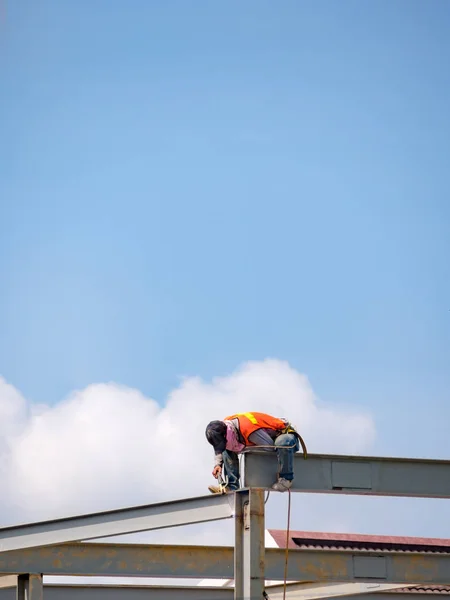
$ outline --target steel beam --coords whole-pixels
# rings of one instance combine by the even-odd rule
[[[390,496],[403,496],[429,498],[450,498],[450,461],[356,456],[326,455],[310,454],[305,461],[302,454],[297,453],[294,458],[295,478],[291,490],[298,492]],[[261,488],[268,489],[276,481],[277,469],[277,454],[253,450],[245,453],[243,459],[243,488]]]
[[[0,553],[0,574],[37,573],[53,575],[148,577],[215,579],[234,579],[234,547],[109,544],[88,543],[60,545]],[[346,583],[361,582],[411,584],[437,584],[450,585],[450,553],[350,551],[304,550],[289,550],[287,580],[313,583],[326,582]],[[265,548],[265,576],[268,581],[284,581],[285,549]]]
[[[298,581],[344,583],[359,582],[370,582],[408,584],[420,583],[449,585],[450,581],[450,554],[410,552],[342,551],[303,550],[289,550],[287,581]],[[266,573],[268,579],[280,580],[283,567],[284,552],[273,554],[266,550],[266,558],[267,566]]]
[[[419,592],[409,591],[401,592],[400,596],[398,592],[392,591],[394,592],[385,591],[387,592],[380,592],[368,593],[361,596],[358,600],[417,600],[419,593],[422,599],[424,595],[432,596],[436,597],[436,591],[431,591]],[[353,597],[342,596],[339,600],[347,600],[348,597],[349,600],[353,600]],[[292,597],[287,596],[287,600],[298,600],[294,594]]]
[[[146,586],[72,585],[44,584],[44,592],[45,600],[233,600],[233,589],[229,588],[213,587],[155,586]],[[376,592],[362,595],[360,600],[399,600],[399,593],[393,594]],[[0,589],[0,600],[16,600],[16,592],[15,588]],[[287,600],[302,600],[303,596],[298,596],[288,586]],[[413,600],[417,599],[417,593],[410,593],[406,592],[401,594],[400,600]],[[281,600],[284,596],[272,595],[270,587],[266,589],[270,600]],[[346,600],[345,596],[340,600]],[[431,591],[429,595],[434,595]]]
[[[346,597],[384,592],[387,592],[408,587],[403,584],[362,583],[346,583],[330,584],[288,583],[286,587],[286,594],[289,600],[321,600]],[[284,585],[273,585],[265,587],[270,600],[283,600],[284,596]]]
[[[5,588],[7,588],[16,587],[17,583],[17,576],[15,575],[2,575],[4,576],[0,576],[0,589]]]
[[[17,582],[16,595],[17,600],[43,600],[43,579],[41,574],[28,574],[24,575],[19,575]]]
[[[182,546],[161,544],[155,545],[133,544],[81,543],[72,543],[17,550],[0,553],[0,574],[33,573],[42,573],[46,575],[103,576],[189,578],[209,579],[234,578],[233,563],[233,547]]]
[[[96,586],[90,585],[64,585],[44,584],[43,588],[45,600],[233,600],[233,590],[229,588],[164,586],[120,586],[100,585]],[[0,600],[16,600],[16,590],[11,588],[0,589]]]
[[[49,545],[100,538],[204,522],[231,518],[233,515],[232,496],[222,495],[211,495],[200,497],[128,508],[15,526],[0,528],[0,552]]]
[[[234,600],[251,600],[263,598],[263,593],[265,585],[265,546],[264,491],[253,489],[248,491],[235,494],[235,537],[234,570],[235,585]]]

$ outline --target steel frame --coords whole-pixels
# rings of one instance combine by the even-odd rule
[[[264,543],[265,537],[265,515],[264,492],[261,488],[254,490],[248,490],[235,494],[235,525],[234,571],[235,589],[235,600],[244,600],[248,598],[263,598],[266,571],[265,558],[265,547]],[[271,579],[279,579],[282,574],[278,574]]]
[[[408,587],[403,584],[381,584],[364,582],[366,583],[351,583],[347,584],[343,583],[320,583],[316,584],[304,583],[287,583],[287,593],[290,600],[297,598],[300,600],[330,600],[337,597],[341,597],[349,598],[355,595],[364,595],[383,592],[390,592]],[[284,592],[284,585],[272,585],[265,588],[271,600],[276,600],[283,598]]]
[[[90,585],[62,585],[44,584],[43,593],[45,600],[233,600],[234,593],[232,588],[210,587],[162,586],[123,586],[101,585],[96,586]],[[14,588],[0,589],[0,600],[16,600],[18,594]]]
[[[264,548],[263,544],[251,546],[248,538],[252,535],[251,524],[241,535],[242,540],[237,540],[235,552],[234,547],[132,544],[108,544],[76,543],[0,553],[0,575],[15,573],[41,573],[51,576],[78,576],[170,578],[235,579],[236,588],[245,594],[250,583],[256,590],[263,589],[265,580],[280,581],[284,580],[285,550],[278,548]],[[368,582],[390,584],[450,584],[450,553],[392,552],[357,550],[310,550],[297,549],[289,551],[287,580],[292,582],[325,583],[359,583]],[[262,519],[259,513],[248,518]],[[253,506],[258,507],[258,498]]]
[[[102,512],[9,527],[0,528],[0,552],[25,548],[29,548],[69,542],[102,538],[126,534],[231,518],[233,514],[233,504],[232,497],[224,495],[205,496]]]
[[[217,587],[165,586],[158,585],[144,586],[118,585],[79,585],[43,584],[43,594],[46,600],[233,600],[234,592],[232,588]],[[398,600],[398,594],[389,595],[388,591],[382,594],[369,592],[364,596],[364,600]],[[287,587],[287,600],[305,600],[304,591],[297,589],[293,584]],[[14,584],[0,590],[0,600],[16,600],[17,592]],[[266,590],[270,600],[283,600],[282,588],[268,587]],[[351,596],[341,596],[341,598],[351,598]],[[403,592],[401,600],[405,600]],[[407,600],[411,600],[407,593]]]
[[[235,600],[261,600],[270,591],[270,600],[278,598],[282,591],[278,585],[265,588],[266,580],[284,580],[286,550],[264,547],[264,493],[275,480],[277,464],[276,454],[253,451],[244,455],[244,488],[231,495],[205,496],[10,527],[0,529],[0,575],[18,575],[16,600],[43,600],[44,591],[52,589],[43,584],[43,575],[85,575],[146,577],[234,579],[234,588],[215,588],[209,598],[231,598],[231,592]],[[380,600],[388,595],[387,589],[396,585],[433,584],[450,584],[450,553],[299,550],[289,549],[288,554],[287,581],[291,582],[287,588],[292,599],[344,597],[360,594],[367,596],[367,587],[360,585],[365,582],[382,584],[383,591],[371,595]],[[300,455],[296,455],[293,492],[450,498],[450,461],[330,455],[310,455],[306,460]],[[89,540],[149,530],[233,518],[235,522],[235,547],[219,547],[85,543]],[[325,583],[342,583],[341,592],[337,589],[314,593],[313,587]],[[198,597],[206,599],[205,588],[197,587]],[[160,597],[173,598],[173,589]],[[310,587],[310,593],[305,593],[306,582]]]
[[[17,600],[43,600],[43,578],[41,574],[30,573],[23,575],[23,574],[18,576],[17,585]]]
[[[294,458],[295,477],[292,492],[321,493],[427,498],[450,499],[450,460],[424,460],[420,459],[310,454],[305,461],[302,454],[297,453]],[[245,453],[243,459],[244,475],[243,479],[244,487],[268,489],[275,480],[277,471],[277,458],[275,454],[255,450]]]

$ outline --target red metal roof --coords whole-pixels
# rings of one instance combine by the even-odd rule
[[[399,588],[391,590],[389,593],[411,593],[434,594],[439,594],[450,595],[450,586],[438,585],[425,585],[421,586],[416,586],[408,588]]]
[[[450,539],[440,538],[431,538],[396,536],[339,533],[332,533],[297,531],[290,531],[289,540],[289,548],[357,550],[380,551],[410,551],[450,553]],[[286,531],[270,529],[269,532],[279,547],[286,548]]]
[[[295,531],[289,531],[289,548],[296,549],[331,550],[359,550],[391,552],[411,552],[415,551],[437,553],[450,553],[450,539],[376,535]],[[423,585],[411,587],[398,588],[388,593],[413,593],[450,595],[450,586],[438,585]],[[286,548],[286,530],[268,529],[279,548]]]

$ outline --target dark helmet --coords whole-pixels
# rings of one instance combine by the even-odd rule
[[[209,443],[213,446],[216,453],[222,453],[226,448],[226,443],[227,425],[222,421],[216,420],[212,421],[207,425],[205,433],[207,439]]]

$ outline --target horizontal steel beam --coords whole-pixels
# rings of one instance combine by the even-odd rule
[[[80,541],[172,527],[231,518],[233,514],[233,498],[229,495],[210,495],[187,499],[95,513],[84,515],[15,526],[0,528],[0,552],[71,542]]]
[[[227,588],[160,586],[93,586],[77,585],[73,586],[63,585],[44,585],[43,600],[233,600],[233,589]],[[0,600],[16,600],[16,592],[15,588],[0,589]]]
[[[294,481],[291,490],[299,492],[389,496],[404,496],[430,498],[450,498],[450,461],[356,456],[326,455],[310,454],[305,461],[302,454],[296,453],[294,461]],[[244,454],[243,467],[243,477],[244,487],[269,488],[276,481],[277,469],[277,458],[275,453],[255,450]]]
[[[146,586],[139,587],[131,586],[91,586],[79,585],[73,586],[53,585],[44,585],[44,600],[233,600],[234,591],[232,588],[210,587]],[[369,593],[361,596],[361,600],[399,600],[399,594],[379,593]],[[16,600],[16,593],[15,588],[0,589],[0,600]],[[273,592],[270,586],[266,590],[270,600],[281,600],[284,596]],[[303,596],[297,596],[293,589],[288,585],[288,593],[286,597],[289,600],[301,600]],[[401,593],[400,600],[413,600],[418,595],[406,593]]]
[[[289,600],[321,600],[339,598],[360,595],[364,596],[369,593],[387,592],[408,587],[403,584],[375,583],[364,582],[364,583],[355,582],[353,583],[320,583],[316,584],[302,583],[289,583],[286,587],[286,593]],[[266,587],[266,591],[269,596],[270,600],[282,600],[284,597],[284,585],[272,585]]]
[[[417,600],[419,593],[422,599],[424,595],[432,596],[430,595],[436,596],[436,592],[430,591],[419,592],[409,591],[402,592],[400,594],[394,590],[391,592],[387,591],[381,592],[368,593],[360,596],[357,600]],[[353,596],[343,596],[338,600],[354,600]],[[287,596],[287,600],[300,600],[294,595],[290,596]],[[274,600],[271,597],[270,600]]]
[[[33,573],[42,573],[46,575],[158,577],[213,579],[220,578],[233,578],[233,547],[177,546],[160,544],[156,545],[133,544],[81,543],[66,544],[25,549],[0,553],[0,574]]]
[[[3,575],[5,576],[0,576],[0,589],[5,588],[15,587],[17,584],[17,576],[15,575]]]
[[[109,544],[68,544],[0,553],[0,574],[41,573],[49,575],[112,576],[217,579],[234,579],[234,547]],[[450,554],[440,553],[300,550],[289,550],[288,569],[288,580],[300,582],[333,582],[337,583],[370,582],[408,584],[450,584]],[[285,549],[265,548],[266,580],[279,581],[284,579]]]

